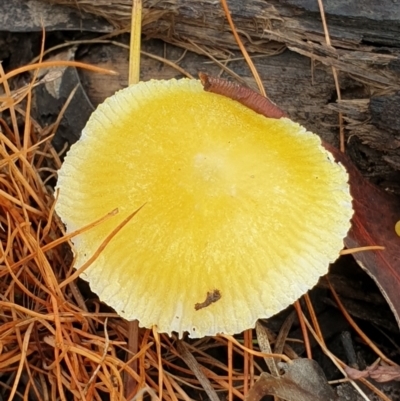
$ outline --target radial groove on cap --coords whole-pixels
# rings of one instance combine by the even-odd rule
[[[82,276],[101,299],[127,319],[138,319],[142,327],[157,325],[159,332],[189,332],[192,337],[225,333],[232,334],[254,326],[256,319],[271,316],[289,305],[314,285],[337,257],[349,228],[352,211],[346,172],[321,145],[319,138],[288,119],[268,119],[225,97],[203,91],[200,83],[194,80],[144,82],[118,92],[95,111],[84,130],[80,141],[72,146],[59,173],[59,196],[56,209],[70,232],[89,224],[118,207],[119,214],[74,239],[77,269],[90,258],[108,234],[132,212],[145,204],[132,221],[119,232]],[[218,290],[221,298],[207,302],[208,294]],[[203,305],[197,311],[194,305]]]

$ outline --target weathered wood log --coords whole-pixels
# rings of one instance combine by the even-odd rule
[[[145,35],[179,43],[191,39],[200,44],[225,50],[236,48],[236,44],[225,21],[225,17],[219,1],[209,0],[200,1],[194,0],[173,0],[167,1],[143,0],[143,31]],[[247,49],[261,52],[265,51],[263,45],[269,41],[268,33],[273,32],[288,37],[307,39],[317,42],[325,42],[317,1],[311,0],[232,0],[228,0],[231,13],[237,27],[248,39]],[[340,0],[332,0],[324,3],[333,46],[348,48],[361,43],[388,46],[400,47],[400,9],[394,0],[384,0],[377,2],[373,0],[352,1]],[[119,29],[129,28],[132,0],[46,0],[54,3],[70,5],[103,17]]]
[[[269,96],[294,118],[316,132],[328,135],[338,129],[338,111],[342,113],[345,124],[349,153],[363,172],[400,194],[400,115],[398,111],[400,86],[400,7],[392,0],[384,0],[378,3],[373,0],[352,1],[340,0],[324,2],[326,15],[332,46],[327,46],[317,2],[313,0],[228,0],[233,19],[247,49],[254,54],[275,55],[258,63],[258,68],[268,91]],[[238,49],[219,2],[212,0],[201,1],[193,0],[158,1],[144,0],[143,34],[148,38],[157,38],[201,54],[209,53],[220,59],[228,60]],[[129,29],[131,8],[131,0],[45,0],[75,6],[105,18],[117,28]],[[338,71],[342,99],[338,102],[331,67]],[[243,62],[234,62],[234,70],[245,78],[249,75]],[[292,52],[283,52],[286,47]]]

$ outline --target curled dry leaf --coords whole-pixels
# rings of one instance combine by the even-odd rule
[[[348,366],[345,366],[344,369],[348,377],[353,380],[359,380],[363,378],[367,378],[369,375],[369,373],[367,369],[362,371],[359,370]]]
[[[371,366],[362,371],[349,367],[345,367],[345,371],[349,378],[356,380],[369,377],[374,380],[378,382],[400,381],[400,366]]]
[[[322,370],[316,361],[307,359],[297,359],[289,364],[282,363],[278,365],[285,370],[285,375],[276,377],[264,372],[250,390],[245,401],[258,401],[267,395],[273,395],[288,401],[335,401],[338,399],[334,392],[328,383],[326,378]]]

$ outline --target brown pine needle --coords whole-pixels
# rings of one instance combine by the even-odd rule
[[[249,55],[238,34],[232,19],[226,0],[221,0],[221,4],[223,8],[232,32],[239,47],[254,77],[260,92],[265,98],[267,95],[257,70],[250,56]]]
[[[324,8],[322,0],[318,0],[318,3],[322,22],[325,35],[325,39],[328,46],[332,46],[331,43],[329,32],[325,16]],[[343,121],[343,116],[340,111],[338,115],[339,121],[339,131],[340,151],[343,152],[345,151],[345,141]],[[341,93],[339,80],[337,71],[335,67],[332,67],[332,72],[335,84],[336,92],[337,92],[337,96],[339,103],[341,100]]]
[[[304,295],[304,299],[306,303],[313,325],[314,329],[319,337],[324,344],[324,340],[320,326],[314,309],[309,295],[308,293]]]
[[[59,60],[55,60],[49,61],[40,62],[20,67],[6,74],[0,78],[0,84],[2,84],[6,81],[18,75],[32,70],[48,68],[63,67],[73,67],[85,69],[95,72],[100,73],[112,75],[119,75],[116,71],[103,68],[80,62],[75,61]]]
[[[118,232],[133,219],[133,217],[145,206],[143,205],[137,209],[133,212],[127,217],[114,229],[107,236],[100,245],[94,254],[78,269],[71,275],[61,283],[59,285],[60,289],[64,287],[71,282],[79,277],[98,257],[102,251],[111,241]]]
[[[249,387],[249,377],[250,363],[253,361],[250,361],[250,354],[245,351],[244,354],[244,373],[243,390],[243,394],[246,398]],[[252,331],[251,329],[244,331],[244,345],[245,347],[250,349],[252,346],[252,338],[251,340]]]
[[[381,250],[385,250],[385,248],[384,246],[374,245],[373,246],[369,246],[359,247],[355,248],[347,249],[340,251],[340,255],[347,255],[356,253],[361,252],[368,251]]]
[[[360,328],[353,319],[347,311],[341,301],[335,290],[330,282],[329,278],[327,278],[329,287],[334,298],[337,304],[343,315],[348,322],[357,333],[370,348],[385,362],[391,366],[397,366],[397,364],[385,356],[379,349],[366,335]]]
[[[218,336],[225,339],[225,340],[230,341],[238,347],[252,355],[262,357],[262,358],[267,357],[271,357],[277,359],[281,359],[287,363],[291,363],[291,359],[286,356],[287,355],[281,354],[269,354],[252,350],[252,349],[247,348],[243,345],[238,342],[233,336],[223,334],[219,334]]]
[[[304,345],[306,350],[306,354],[308,359],[312,359],[312,355],[310,343],[308,335],[307,329],[304,322],[303,315],[301,307],[299,300],[297,300],[294,304],[295,309],[297,313],[299,322],[301,329],[304,341]]]
[[[164,399],[163,398],[163,372],[162,359],[161,348],[160,337],[158,333],[157,328],[155,325],[152,330],[153,332],[153,336],[155,341],[157,352],[158,375],[158,395],[160,400]]]
[[[54,248],[87,231],[91,229],[104,222],[118,213],[118,209],[115,209],[106,215],[92,223],[77,230],[71,233],[65,235],[41,247],[41,251],[44,253]],[[35,252],[21,259],[9,267],[13,270],[22,265],[25,264],[32,259],[37,256],[37,253]],[[51,207],[54,208],[54,205]]]
[[[233,391],[232,393],[233,385],[233,346],[232,342],[228,340],[228,351],[227,349],[228,355],[228,401],[233,401]]]

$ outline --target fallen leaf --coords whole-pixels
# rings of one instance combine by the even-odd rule
[[[366,370],[361,371],[357,369],[347,366],[346,367],[345,365],[344,370],[349,378],[353,380],[360,380],[360,379],[369,377],[369,372]]]
[[[285,375],[276,377],[264,372],[250,390],[244,401],[258,401],[267,395],[273,395],[288,401],[337,401],[338,399],[333,390],[328,383],[326,378],[322,370],[316,361],[308,359],[294,359],[291,364],[280,363],[279,367],[285,370]]]
[[[331,145],[324,143],[325,147],[333,154],[336,160],[345,166],[349,174],[350,189],[353,199],[354,215],[352,221],[352,226],[345,240],[345,244],[347,248],[377,245],[385,246],[385,250],[359,252],[352,255],[357,262],[375,281],[392,310],[400,327],[400,239],[395,230],[395,226],[400,217],[400,200],[372,184],[364,178],[349,158]]]
[[[398,366],[377,366],[372,369],[371,369],[369,373],[371,378],[378,382],[386,382],[394,380],[395,381],[400,381],[400,367]]]
[[[362,371],[349,367],[345,367],[345,371],[349,378],[356,380],[369,377],[378,382],[382,383],[392,381],[400,381],[400,366],[371,366]]]

